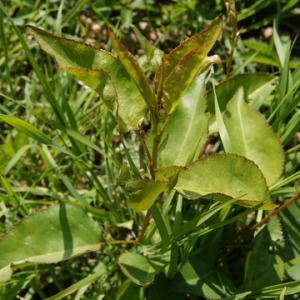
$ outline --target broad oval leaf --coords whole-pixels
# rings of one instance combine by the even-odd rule
[[[217,155],[213,155],[197,161],[187,166],[186,168],[179,171],[177,183],[174,188],[187,199],[196,199],[202,197],[217,200],[223,202],[229,198],[235,198],[242,197],[234,203],[247,207],[252,207],[263,201],[267,200],[268,194],[268,190],[265,179],[257,166],[251,161],[244,157],[234,154],[221,154]],[[259,209],[272,209],[278,206],[272,202],[268,202]]]
[[[161,79],[162,73],[164,78],[167,78],[182,58],[185,55],[192,50],[199,47],[211,42],[217,39],[221,32],[222,28],[222,19],[218,17],[214,19],[208,27],[197,34],[188,39],[183,42],[176,48],[169,53],[169,54],[160,66],[155,75],[155,80],[156,90],[158,86]]]
[[[169,181],[148,180],[140,179],[136,179],[132,180],[129,180],[123,183],[126,190],[130,191],[131,194],[128,200],[129,205],[134,209],[139,212],[147,210],[151,207],[157,198],[160,194],[168,189]]]
[[[244,93],[242,88],[240,88],[232,99],[228,104],[224,117],[224,121],[234,152],[246,157],[254,162],[261,170],[269,186],[276,182],[282,173],[284,165],[284,151],[279,139],[271,127],[267,123],[261,114],[249,105],[244,102]]]
[[[170,120],[164,132],[164,136],[168,136],[168,140],[165,147],[158,156],[158,167],[167,167],[172,165],[183,166],[197,158],[202,147],[207,138],[208,132],[208,122],[209,116],[204,114],[206,106],[205,93],[205,75],[203,74],[194,80],[180,101],[173,114],[171,115]]]
[[[119,123],[119,129],[122,133],[128,130],[137,130],[142,122],[147,111],[147,106],[142,97],[135,83],[119,60],[114,56],[106,51],[97,49],[90,45],[59,37],[33,26],[27,25],[26,29],[35,39],[43,50],[53,57],[60,68],[71,68],[80,69],[84,68],[90,70],[100,69],[109,74],[115,86],[118,98],[118,105],[115,106],[117,110],[117,114],[120,118]],[[82,73],[78,72],[75,76],[84,82],[84,80],[93,81],[88,76],[93,73],[86,72]],[[72,69],[65,69],[67,71]]]
[[[73,256],[81,254],[87,251],[97,251],[100,247],[99,243],[102,241],[102,234],[99,225],[92,219],[87,214],[84,210],[68,204],[63,204],[47,209],[41,210],[23,219],[18,223],[0,239],[0,283],[10,279],[12,274],[11,266],[26,263],[55,263]]]
[[[275,78],[273,75],[260,73],[249,73],[245,74],[242,74],[225,81],[220,84],[215,88],[216,94],[218,101],[219,107],[221,112],[224,112],[227,104],[232,98],[238,89],[243,86],[245,94],[245,99],[250,100],[255,100],[255,98],[259,96],[259,91],[261,91],[267,87],[273,82]],[[212,116],[210,121],[210,125],[216,121],[215,114],[214,93],[212,89],[207,94],[208,109]]]

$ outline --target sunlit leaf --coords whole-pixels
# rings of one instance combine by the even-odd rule
[[[99,244],[102,240],[102,234],[99,225],[87,215],[85,211],[74,206],[65,204],[58,205],[47,209],[41,210],[23,219],[18,223],[0,239],[0,282],[9,280],[12,274],[11,265],[20,265],[26,263],[54,263],[88,251],[94,251],[100,248]]]
[[[158,167],[165,167],[173,165],[184,166],[194,160],[198,156],[203,145],[207,138],[208,132],[208,115],[203,114],[206,108],[205,93],[205,86],[204,82],[205,76],[204,74],[194,80],[180,101],[171,117],[169,122],[164,132],[164,135],[169,137],[166,145],[159,155],[158,160]]]
[[[117,113],[120,118],[119,123],[119,129],[122,133],[128,130],[137,130],[143,119],[147,111],[147,106],[142,97],[135,83],[119,60],[111,54],[103,50],[97,49],[90,45],[59,37],[32,26],[27,25],[26,29],[37,41],[42,49],[54,58],[57,64],[61,68],[68,68],[65,70],[70,72],[84,82],[85,79],[88,83],[92,83],[94,77],[101,73],[98,79],[103,79],[103,71],[107,73],[111,77],[117,93],[118,105],[113,105],[117,108]],[[101,69],[95,73],[84,71],[75,72],[69,68],[94,70]],[[95,85],[103,87],[103,83],[93,83],[92,89]],[[112,90],[112,86],[109,80],[108,90]],[[114,106],[110,103],[110,107]]]
[[[159,68],[156,73],[155,78],[156,90],[163,72],[164,78],[167,78],[174,69],[181,59],[192,50],[216,40],[220,34],[222,27],[222,18],[215,18],[209,26],[205,29],[199,33],[186,40],[173,50],[170,53],[163,62]]]
[[[136,179],[134,180],[129,180],[124,183],[124,186],[126,190],[130,191],[131,194],[128,200],[129,205],[133,208],[138,212],[148,210],[152,205],[160,194],[168,189],[167,187],[170,181],[160,181],[150,180]]]
[[[244,93],[241,87],[232,99],[228,104],[226,112],[224,116],[224,121],[234,152],[243,156],[253,161],[261,170],[269,186],[276,182],[279,178],[283,170],[284,162],[284,151],[278,137],[260,113],[244,102]]]
[[[195,199],[203,197],[220,201],[224,201],[229,198],[235,198],[242,197],[234,203],[247,207],[251,207],[256,205],[261,201],[265,201],[268,196],[268,191],[265,179],[257,166],[251,161],[244,157],[233,154],[221,154],[207,157],[190,164],[186,168],[179,171],[177,183],[174,188],[176,190],[188,199]],[[273,202],[268,202],[259,209],[271,209],[277,207]]]

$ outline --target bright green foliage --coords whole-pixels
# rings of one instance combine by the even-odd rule
[[[171,117],[169,122],[165,130],[163,138],[167,136],[167,143],[164,149],[159,153],[158,162],[158,167],[166,167],[171,165],[184,166],[197,158],[203,145],[207,138],[208,132],[208,122],[209,116],[208,114],[204,114],[206,106],[205,97],[205,84],[204,86],[205,75],[203,74],[193,81],[188,89],[183,96]],[[182,120],[179,123],[178,120]]]
[[[32,299],[32,289],[43,299],[71,299],[69,295],[76,291],[75,299],[152,300],[156,299],[181,300],[201,298],[212,299],[260,299],[266,297],[282,297],[299,292],[299,282],[285,282],[290,279],[299,280],[299,223],[297,219],[299,191],[297,186],[290,186],[300,175],[297,171],[300,158],[297,145],[285,156],[289,163],[284,167],[285,153],[280,141],[287,145],[298,129],[299,70],[289,71],[289,43],[283,45],[275,29],[274,38],[280,64],[280,76],[261,73],[243,73],[255,69],[250,60],[242,61],[235,1],[226,1],[227,17],[226,25],[221,17],[215,18],[207,28],[183,41],[167,55],[147,40],[138,29],[130,24],[135,16],[131,4],[148,6],[147,1],[120,1],[121,17],[117,26],[109,24],[107,51],[73,40],[59,37],[30,25],[25,26],[42,49],[53,57],[62,72],[53,73],[50,56],[41,62],[51,80],[44,76],[20,33],[16,32],[47,95],[47,100],[41,92],[38,103],[33,103],[33,95],[41,90],[39,85],[24,88],[24,101],[16,103],[11,111],[1,104],[2,120],[15,128],[3,127],[0,163],[2,192],[0,196],[0,233],[6,232],[0,241],[0,281],[7,281],[1,288],[12,285],[15,289],[6,289],[3,298],[12,299],[22,290],[25,299]],[[117,1],[104,1],[91,4],[93,11],[108,21]],[[130,46],[130,26],[134,30],[144,52],[139,58],[118,39],[116,32]],[[198,24],[197,1],[177,1],[175,14],[188,11],[196,13]],[[72,20],[73,12],[62,21],[63,1],[58,10],[55,33],[61,34],[61,24]],[[58,292],[49,298],[42,293],[51,284],[56,286]],[[62,284],[67,269],[73,281],[67,288]],[[25,267],[10,281],[13,267]],[[17,113],[21,103],[24,114],[17,118],[10,116]],[[33,277],[42,281],[47,278],[43,287],[37,287]],[[290,242],[284,245],[281,223]],[[291,205],[281,214],[282,222],[274,216],[286,206]],[[34,273],[30,267],[34,264],[47,262],[47,266],[36,266]],[[217,41],[221,43],[225,56],[225,63],[220,50]],[[215,63],[221,65],[220,70],[212,70]],[[100,2],[107,5],[107,10],[101,10]],[[263,111],[272,128],[258,110]],[[4,95],[7,104],[14,100]],[[35,206],[47,208],[35,212]],[[63,260],[60,266],[49,265]],[[90,251],[81,258],[73,257]],[[0,13],[0,25],[5,24]],[[70,74],[80,79],[74,82]],[[0,10],[6,13],[1,1]],[[243,18],[252,15],[245,11]],[[23,216],[27,217],[12,227]],[[5,63],[6,72],[11,67]],[[83,0],[74,9],[84,4]],[[207,92],[207,86],[214,88]]]
[[[109,99],[109,107],[116,107],[117,111],[117,115],[121,118],[119,122],[119,129],[122,133],[128,130],[137,130],[145,115],[147,106],[143,100],[139,91],[133,80],[119,60],[111,54],[105,51],[96,49],[90,45],[76,42],[75,41],[61,38],[31,26],[27,26],[27,31],[33,35],[38,42],[41,48],[54,57],[59,67],[68,71],[87,84],[92,84],[91,88],[98,90],[100,86],[100,92],[103,93],[105,88],[106,95]],[[94,82],[95,79],[99,80],[103,80],[107,81],[107,77],[102,75],[105,71],[111,78],[116,90],[112,89],[112,83],[108,82],[108,86],[103,87],[103,81]],[[117,103],[112,104],[111,102],[117,93]],[[97,73],[101,73],[101,77],[90,71],[100,69]],[[71,71],[70,67],[76,69]],[[88,70],[81,70],[82,68]]]
[[[265,179],[256,165],[251,161],[241,156],[229,154],[225,155],[216,155],[205,158],[188,165],[186,169],[180,171],[178,177],[178,182],[174,188],[185,197],[189,199],[195,199],[206,196],[207,199],[215,199],[221,201],[229,197],[236,198],[242,198],[235,203],[248,207],[257,205],[259,201],[263,201],[267,200],[268,192]],[[271,209],[277,206],[271,203],[267,203],[260,209]]]
[[[227,103],[230,101],[240,87],[243,87],[245,100],[248,102],[253,103],[258,99],[259,99],[261,103],[264,99],[265,94],[264,93],[271,85],[274,81],[274,76],[267,74],[250,74],[245,74],[234,77],[228,80],[223,82],[217,86],[216,86],[215,90],[220,110],[222,113],[225,111]],[[210,122],[212,125],[215,121],[215,111],[214,96],[213,89],[207,93],[208,108],[212,116]]]
[[[283,171],[284,159],[284,152],[281,144],[278,138],[270,126],[265,121],[260,113],[244,102],[244,93],[242,88],[240,88],[228,104],[224,117],[224,122],[230,138],[231,144],[235,153],[242,155],[255,162],[262,172],[267,181],[267,185],[270,186],[278,180]],[[265,150],[269,148],[269,152]]]
[[[126,181],[124,184],[125,189],[130,191],[131,194],[128,200],[129,205],[137,211],[139,212],[147,210],[152,206],[154,202],[161,193],[167,190],[167,187],[169,183],[168,181],[159,181],[149,180],[138,179],[134,180]]]
[[[60,204],[62,205],[39,211],[29,217],[22,220],[5,235],[1,238],[0,247],[1,256],[0,263],[0,282],[6,281],[10,279],[12,272],[11,265],[21,265],[27,263],[54,263],[88,251],[95,251],[99,249],[102,238],[102,234],[99,225],[93,220],[87,216],[86,212],[71,205]]]

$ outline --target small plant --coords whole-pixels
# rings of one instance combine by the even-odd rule
[[[135,28],[148,59],[158,65],[152,86],[144,74],[136,59],[119,40],[113,31],[109,31],[113,54],[79,42],[59,37],[33,26],[26,26],[28,33],[32,35],[42,49],[54,58],[59,68],[73,75],[98,93],[108,109],[114,113],[116,125],[126,157],[126,163],[116,155],[109,155],[69,126],[73,119],[67,103],[63,104],[66,114],[48,90],[50,102],[58,119],[52,123],[62,132],[61,143],[56,142],[30,124],[11,116],[1,115],[1,119],[43,144],[61,153],[60,160],[67,158],[76,163],[94,185],[99,196],[98,207],[88,203],[79,195],[80,202],[59,204],[36,212],[23,219],[0,239],[0,282],[10,281],[14,269],[37,263],[56,263],[87,252],[96,251],[118,244],[117,258],[101,257],[106,263],[95,274],[91,274],[79,287],[106,274],[115,273],[120,284],[103,292],[108,299],[193,299],[193,295],[214,299],[273,298],[300,292],[300,281],[284,282],[284,263],[281,257],[284,245],[278,214],[286,205],[275,204],[270,198],[276,189],[294,180],[292,176],[278,182],[283,173],[285,154],[280,139],[257,109],[274,89],[275,76],[269,74],[251,73],[230,78],[233,54],[238,32],[235,12],[229,11],[228,15],[234,20],[232,51],[228,58],[226,71],[228,79],[206,92],[206,79],[213,76],[212,64],[220,62],[220,56],[207,56],[221,35],[223,26],[222,18],[215,18],[206,29],[184,41],[167,55],[147,43]],[[250,224],[247,216],[260,209],[255,225],[246,228],[247,234],[256,228],[253,249],[245,248],[243,262],[227,263],[229,252],[226,246],[242,235],[242,231],[233,232],[227,229],[229,224],[237,224],[235,230],[245,228],[239,222]],[[90,164],[85,146],[101,152],[107,163],[119,168],[119,181],[102,184]],[[129,131],[134,133],[143,149],[139,160],[132,160],[124,137]],[[209,136],[217,132],[220,136],[223,146],[212,155],[205,155]],[[104,228],[108,226],[127,229],[127,237],[118,239],[114,235]],[[28,212],[20,199],[15,198],[15,204],[24,217]],[[77,288],[70,287],[52,299],[60,299]],[[104,221],[98,223],[88,214],[96,211]],[[244,276],[236,273],[238,263],[245,264]],[[1,182],[7,192],[11,191],[8,181],[2,175]],[[297,189],[288,202],[289,205],[299,198]],[[145,123],[149,124],[150,132],[145,132]],[[123,188],[111,191],[118,184]],[[105,141],[105,149],[111,146]]]

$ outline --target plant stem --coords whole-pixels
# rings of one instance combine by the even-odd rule
[[[148,210],[146,215],[144,219],[143,225],[139,235],[136,241],[136,243],[140,243],[140,242],[142,239],[144,235],[145,231],[152,216],[150,210]]]
[[[271,217],[277,214],[289,205],[300,198],[299,193],[300,195],[300,190],[298,190],[295,194],[295,195],[282,205],[270,214],[269,213],[259,222],[255,224],[249,228],[244,229],[238,232],[229,240],[222,245],[222,247],[223,247],[229,243],[230,241],[234,240],[240,236],[242,236],[246,234],[250,234],[253,230],[262,225],[267,223]]]

